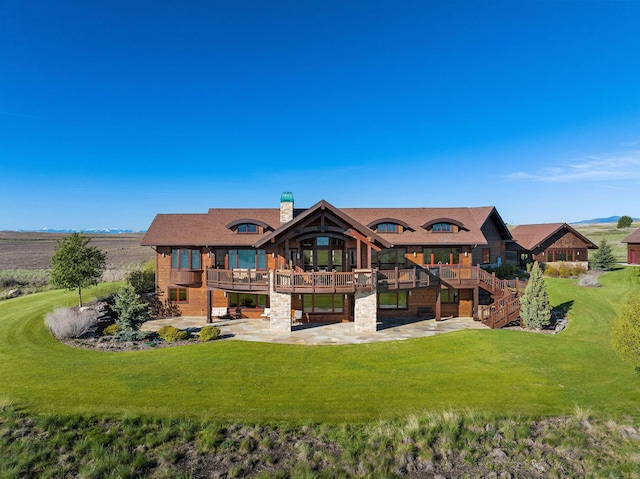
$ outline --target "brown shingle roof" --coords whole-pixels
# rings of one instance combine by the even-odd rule
[[[565,229],[575,235],[587,244],[589,249],[597,249],[596,245],[569,225],[565,223],[547,223],[545,224],[532,224],[516,226],[511,232],[514,239],[517,243],[525,249],[531,251],[535,249],[542,244],[561,229]]]
[[[410,245],[414,244],[433,245],[461,245],[488,244],[481,228],[492,218],[504,239],[512,239],[510,234],[494,207],[435,208],[335,208],[358,223],[360,227],[383,220],[394,218],[410,226],[410,230],[400,233],[379,233],[371,232],[371,237],[379,236],[392,245]],[[225,226],[241,218],[253,219],[267,224],[276,231],[282,226],[279,221],[279,208],[264,209],[226,208],[212,208],[205,214],[161,214],[157,215],[142,240],[142,245],[157,246],[251,246],[274,232],[268,231],[260,235],[250,234],[238,234]],[[457,233],[430,233],[421,226],[436,218],[449,218],[463,224],[465,229]],[[309,210],[307,209],[294,209],[294,218]]]
[[[640,228],[638,228],[622,240],[623,243],[640,243]]]

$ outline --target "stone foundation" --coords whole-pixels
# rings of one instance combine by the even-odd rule
[[[374,272],[373,282],[374,288],[373,292],[363,293],[355,293],[354,320],[354,324],[356,332],[377,332],[377,294],[375,285],[377,280]]]
[[[291,327],[292,323],[291,318],[292,302],[292,298],[291,294],[281,293],[274,291],[273,283],[274,279],[274,271],[270,270],[270,307],[271,311],[270,318],[270,331],[278,333],[291,333]]]

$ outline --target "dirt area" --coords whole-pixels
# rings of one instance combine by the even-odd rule
[[[47,269],[51,267],[51,257],[53,256],[57,241],[69,235],[68,233],[13,232],[12,232],[0,231],[0,270],[21,269],[35,270],[40,269]],[[107,253],[107,264],[111,266],[120,266],[138,263],[154,257],[154,252],[151,247],[139,245],[144,233],[129,233],[125,234],[86,234],[91,240],[90,244]]]

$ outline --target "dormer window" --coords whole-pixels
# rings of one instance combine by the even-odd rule
[[[461,231],[468,231],[468,229],[460,222],[456,220],[448,218],[439,218],[428,222],[421,226],[429,232],[436,233],[457,233]]]
[[[261,234],[268,230],[272,229],[269,225],[261,221],[249,218],[242,218],[244,219],[239,219],[227,224],[226,227],[234,231],[238,234]]]
[[[379,233],[402,233],[406,231],[414,231],[408,224],[401,220],[394,218],[380,218],[376,220],[371,222],[366,226]]]
[[[435,232],[451,232],[452,230],[452,225],[449,223],[437,223],[432,225],[432,231]]]
[[[379,233],[398,233],[400,228],[399,225],[392,223],[382,223],[377,225],[376,230]]]
[[[254,234],[258,233],[258,225],[250,223],[242,223],[237,226],[237,233],[242,234]]]

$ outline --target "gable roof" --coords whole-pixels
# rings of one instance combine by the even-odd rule
[[[640,228],[638,228],[622,240],[621,241],[621,242],[626,243],[640,243]]]
[[[362,224],[349,215],[324,200],[322,200],[317,203],[290,221],[285,223],[265,237],[257,241],[254,245],[254,247],[262,246],[283,233],[292,229],[301,224],[306,219],[313,215],[318,211],[327,210],[347,224],[353,227],[361,234],[387,247],[391,245],[377,233]]]
[[[515,241],[526,250],[531,251],[539,247],[559,231],[565,229],[587,244],[587,249],[598,249],[597,245],[566,223],[548,223],[544,224],[537,224],[519,225],[512,229],[511,233]]]
[[[265,244],[320,210],[327,210],[359,233],[383,247],[410,245],[487,245],[487,239],[482,229],[491,222],[504,240],[512,240],[511,234],[494,207],[418,208],[338,208],[323,200],[309,208],[305,209],[294,208],[294,219],[287,223],[280,224],[280,208],[212,208],[205,214],[157,214],[141,242],[144,246],[234,246],[257,247]],[[443,218],[453,220],[464,226],[458,233],[443,232],[433,233],[422,227],[433,220]],[[249,234],[238,234],[229,227],[238,221],[250,219],[268,226],[263,233]],[[408,226],[402,233],[379,233],[366,226],[391,218]]]

